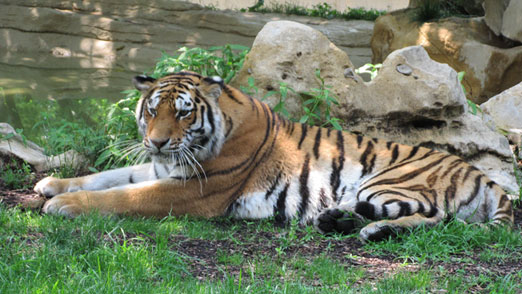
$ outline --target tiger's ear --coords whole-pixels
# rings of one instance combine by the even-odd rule
[[[140,76],[135,76],[133,79],[133,83],[135,86],[139,91],[143,92],[149,89],[156,80],[156,79],[153,78],[145,75],[138,75]]]
[[[223,86],[224,88],[224,83],[222,78],[218,76],[214,76],[212,77],[206,77],[202,79],[200,84],[198,88],[204,95],[210,98],[217,100],[220,96],[222,92]]]

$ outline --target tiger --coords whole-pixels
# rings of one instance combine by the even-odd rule
[[[225,216],[246,219],[272,218],[275,224],[288,224],[291,220],[303,225],[312,225],[322,234],[357,234],[362,241],[379,241],[411,228],[423,225],[430,226],[455,218],[467,223],[513,224],[513,206],[507,194],[483,173],[457,156],[418,146],[410,146],[339,130],[294,122],[276,113],[266,104],[225,83],[222,78],[205,76],[193,72],[184,71],[157,78],[141,75],[133,78],[134,85],[141,93],[135,113],[143,147],[150,156],[150,162],[74,178],[63,179],[47,177],[37,183],[33,190],[48,198],[42,209],[44,213],[73,217],[94,211],[107,215],[130,215],[157,217],[188,215],[207,218]]]

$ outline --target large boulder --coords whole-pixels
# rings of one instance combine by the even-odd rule
[[[277,87],[281,81],[288,82],[290,87],[305,91],[320,85],[314,76],[315,68],[321,68],[325,81],[339,101],[339,106],[333,108],[333,115],[343,120],[343,126],[348,130],[365,135],[411,145],[424,146],[459,155],[485,173],[507,190],[518,191],[513,171],[513,158],[507,139],[487,126],[480,117],[469,113],[466,98],[462,90],[456,73],[450,66],[433,61],[422,46],[410,47],[395,51],[385,60],[379,74],[373,81],[367,83],[354,73],[347,57],[317,31],[305,28],[301,25],[284,22],[267,24],[258,37],[262,42],[256,41],[242,71],[238,75],[234,82],[236,86],[246,86],[249,77],[253,77],[256,82],[261,81],[259,98],[266,92],[265,86]],[[292,95],[287,101],[291,107],[298,107],[294,114],[299,116],[300,99]],[[306,54],[310,48],[317,48],[317,55]],[[279,101],[267,101],[273,105]]]
[[[522,83],[520,83],[515,86],[493,97],[486,102],[480,105],[483,112],[491,116],[496,126],[504,130],[517,129],[522,130]]]
[[[491,124],[495,129],[504,133],[509,140],[513,151],[518,159],[519,168],[522,168],[522,83],[519,84],[493,97],[485,103],[479,106],[483,113],[483,118],[488,122],[494,122]]]
[[[486,23],[497,36],[500,35],[515,41],[522,42],[522,20],[521,16],[522,12],[522,1],[518,0],[484,0],[485,18]]]
[[[254,78],[259,97],[264,97],[268,92],[280,89],[281,83],[286,83],[297,92],[304,92],[320,86],[320,82],[316,76],[314,71],[319,70],[326,84],[331,85],[335,89],[343,88],[344,80],[338,78],[343,76],[345,69],[354,68],[348,56],[331,42],[320,32],[308,26],[299,23],[288,21],[274,21],[266,24],[257,36],[250,51],[246,57],[244,64],[237,76],[232,82],[232,86],[248,85],[248,78]],[[300,117],[302,110],[301,101],[297,93],[289,91],[286,108],[292,117]],[[266,102],[273,107],[279,103],[280,95],[267,96]]]
[[[13,127],[6,123],[0,123],[0,154],[7,158],[12,157],[20,159],[28,163],[38,172],[43,172],[52,169],[65,166],[77,169],[78,168],[84,167],[87,161],[85,157],[73,150],[70,150],[56,156],[47,156],[44,152],[43,148],[17,134]]]
[[[443,19],[437,22],[428,22],[421,24],[412,21],[415,10],[397,11],[380,17],[376,21],[371,43],[373,55],[372,63],[380,63],[394,50],[414,45],[420,45],[424,47],[432,59],[440,62],[449,64],[455,71],[465,71],[463,83],[466,89],[468,98],[478,104],[482,103],[491,97],[517,84],[522,81],[522,47],[511,41],[504,39],[493,34],[485,23],[483,18],[453,18]]]

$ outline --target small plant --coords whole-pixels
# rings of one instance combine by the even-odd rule
[[[6,140],[4,141],[9,141],[9,139],[13,138],[18,134],[22,139],[23,144],[26,146],[27,146],[27,137],[24,135],[23,130],[24,129],[17,128],[15,131],[15,133],[11,132],[6,134],[0,134],[0,141]]]
[[[382,64],[372,64],[368,63],[355,70],[356,73],[360,75],[363,74],[369,74],[370,76],[370,80],[372,80],[377,76],[378,72],[382,67]]]
[[[280,113],[284,116],[288,118],[290,118],[289,112],[286,108],[286,100],[288,95],[288,91],[292,92],[297,95],[297,92],[286,83],[282,82],[280,82],[279,89],[278,91],[270,91],[262,98],[265,99],[270,96],[276,95],[279,96],[279,101],[273,108],[274,111]]]
[[[249,48],[241,45],[224,45],[226,46],[212,47],[207,50],[200,48],[191,48],[183,47],[178,50],[181,54],[177,56],[170,56],[164,53],[157,64],[153,72],[152,76],[156,78],[171,73],[178,72],[182,70],[188,70],[197,72],[205,76],[211,76],[216,75],[222,77],[225,83],[229,83],[242,66]]]
[[[4,166],[0,166],[0,187],[4,186],[9,189],[20,189],[28,187],[34,175],[32,173],[30,165],[26,162],[19,162],[12,158]]]
[[[251,75],[247,80],[248,85],[246,86],[241,85],[240,88],[241,91],[248,95],[255,96],[257,96],[258,92],[258,88],[255,84],[255,81],[253,77]]]
[[[331,18],[339,17],[340,13],[336,10],[331,7],[328,3],[325,2],[321,4],[314,5],[312,9],[309,10],[309,15],[311,16],[320,17],[328,19],[333,19]]]
[[[338,105],[338,102],[331,92],[331,86],[325,85],[324,79],[321,77],[319,68],[315,72],[316,77],[320,82],[320,88],[313,88],[308,92],[300,93],[303,100],[303,109],[305,113],[299,120],[300,123],[307,123],[311,125],[321,125],[322,127],[326,127],[330,126],[338,130],[343,130],[340,124],[341,120],[338,118],[332,117],[331,112],[332,104]]]
[[[468,99],[467,100],[466,98],[469,109],[469,113],[476,115],[480,112],[481,114],[483,113],[479,105]],[[463,83],[464,79],[465,73],[464,71],[461,71],[457,73],[458,80],[462,89],[463,92],[466,96],[467,91],[466,90]]]

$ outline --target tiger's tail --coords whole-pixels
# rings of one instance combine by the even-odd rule
[[[490,204],[490,208],[488,212],[488,216],[489,220],[492,224],[496,224],[513,225],[514,221],[512,202],[510,198],[506,192],[497,184],[491,181],[487,185],[486,191],[488,200]]]

